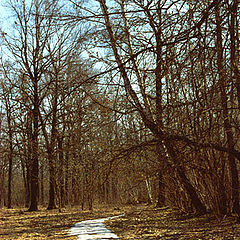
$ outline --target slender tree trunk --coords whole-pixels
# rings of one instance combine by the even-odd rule
[[[27,118],[26,124],[27,136],[27,144],[25,164],[26,168],[26,186],[25,193],[26,191],[25,198],[25,207],[27,207],[27,209],[30,205],[30,189],[31,181],[30,183],[31,174],[31,170],[32,152],[32,138],[33,140],[32,133],[32,120],[31,113],[28,113]]]
[[[65,197],[64,188],[64,170],[65,166],[64,162],[63,145],[63,137],[58,137],[58,149],[59,165],[60,165],[59,172],[59,188],[60,194],[59,192],[60,202],[60,207],[63,207],[65,204],[65,200],[64,195]]]
[[[69,153],[70,143],[68,138],[67,144],[65,156],[65,164],[66,168],[65,179],[65,189],[64,191],[65,195],[64,193],[65,204],[68,205],[69,203],[69,185],[70,173],[69,168],[70,170],[69,161]]]
[[[12,116],[12,112],[11,101],[9,97],[8,92],[6,92],[4,86],[3,88],[3,95],[5,102],[7,119],[8,135],[8,186],[7,203],[7,207],[10,208],[12,207],[12,177],[13,159],[13,137],[12,120],[13,122]]]
[[[239,1],[237,0],[232,0],[232,4],[230,8],[231,13],[230,26],[230,30],[231,50],[231,66],[233,74],[234,84],[236,86],[238,103],[239,111],[240,109],[240,65],[239,58],[240,60],[239,51],[240,51],[239,46],[240,48],[239,41],[240,43],[238,28],[238,20],[237,16]]]
[[[55,171],[56,167],[56,162],[54,158],[55,158],[56,154],[54,154],[55,147],[56,145],[57,135],[57,131],[56,127],[57,123],[57,114],[58,94],[58,72],[54,65],[55,72],[55,76],[53,76],[55,81],[55,86],[53,94],[53,100],[52,104],[53,106],[52,111],[51,136],[50,143],[51,144],[47,143],[48,147],[48,151],[49,169],[49,196],[49,204],[47,209],[55,209],[56,207],[55,196],[56,198],[56,175]],[[47,138],[46,129],[47,128],[44,129],[46,138],[46,142],[48,142]]]
[[[40,187],[41,185],[40,190],[40,194],[41,204],[44,205],[44,168],[42,163],[40,170],[40,184],[41,182]]]
[[[163,145],[158,142],[158,143],[156,146],[156,150],[157,156],[159,163],[159,168],[157,176],[158,176],[158,189],[157,202],[156,207],[161,207],[164,205],[165,201],[165,188],[164,184],[163,179],[165,168],[165,167],[167,164],[167,158],[163,152]]]
[[[26,175],[26,168],[24,162],[24,161],[21,157],[21,161],[22,173],[23,181],[25,192],[26,193],[27,184]]]
[[[151,182],[149,178],[150,177],[146,177],[145,182],[147,190],[148,196],[148,204],[152,204],[153,201],[152,196]]]
[[[38,179],[39,171],[38,150],[38,145],[39,125],[39,107],[38,86],[38,80],[37,78],[33,80],[34,86],[34,100],[33,119],[33,124],[34,130],[33,128],[32,143],[32,155],[31,164],[30,169],[31,167],[30,176],[30,193],[31,191],[30,198],[30,206],[28,210],[31,211],[37,211],[38,209],[38,200],[39,188]]]
[[[228,101],[227,95],[226,93],[227,77],[225,71],[225,69],[223,63],[223,56],[222,35],[222,31],[221,22],[222,22],[220,14],[220,7],[216,6],[215,10],[217,34],[216,44],[217,52],[217,59],[218,69],[219,83],[221,99],[221,102],[223,113],[224,128],[226,133],[227,139],[228,148],[231,150],[234,150],[234,144],[232,128],[229,120],[228,105],[227,107]],[[231,177],[232,196],[233,212],[238,214],[239,219],[240,217],[239,194],[239,179],[238,172],[235,160],[235,157],[231,154],[229,152],[228,157],[228,162],[230,167]]]
[[[12,206],[12,174],[13,158],[13,149],[12,134],[12,130],[10,126],[9,133],[9,154],[8,158],[9,162],[8,177],[8,208],[11,208]],[[11,124],[10,122],[9,124]]]
[[[0,207],[4,206],[4,191],[5,179],[5,175],[3,170],[1,170],[0,177],[1,184],[0,187]]]
[[[78,186],[79,184],[76,178],[77,178],[77,171],[76,156],[76,152],[73,152],[73,156],[72,173],[72,189],[71,187],[72,191],[71,193],[72,203],[73,205],[77,205],[79,202],[79,197],[78,190],[79,192]],[[75,139],[74,137],[73,139]]]
[[[54,155],[52,151],[54,150],[50,149],[48,152],[49,168],[49,197],[48,210],[55,209],[56,209],[55,196],[56,195],[55,190],[56,185],[55,184],[55,166]]]
[[[29,197],[30,199],[29,190],[29,172],[26,166],[25,165],[24,161],[25,160],[21,159],[22,173],[24,183],[25,195],[25,207],[28,207],[29,205]],[[26,163],[26,160],[25,161]]]
[[[31,174],[31,169],[32,151],[32,135],[31,120],[29,125],[29,117],[27,121],[28,122],[27,129],[28,133],[27,140],[28,141],[27,146],[27,150],[26,167],[26,191],[25,206],[28,207],[29,207],[30,201],[30,195],[31,195],[30,191],[31,180],[30,182]]]
[[[118,199],[117,183],[117,178],[113,176],[112,177],[112,201],[115,203]]]

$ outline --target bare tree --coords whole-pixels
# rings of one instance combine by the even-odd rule
[[[6,34],[4,38],[6,46],[16,60],[17,69],[18,67],[23,75],[23,79],[27,82],[26,85],[29,89],[21,89],[24,91],[27,102],[25,102],[31,112],[33,128],[32,139],[32,156],[30,164],[30,174],[31,172],[30,180],[31,184],[30,185],[31,198],[29,211],[33,211],[37,210],[38,194],[38,176],[39,172],[38,147],[39,143],[38,139],[39,133],[39,108],[44,96],[41,95],[44,88],[41,82],[43,74],[49,66],[50,60],[45,51],[47,46],[48,39],[53,33],[51,16],[44,18],[43,15],[45,12],[49,12],[53,14],[53,9],[56,4],[55,2],[51,3],[43,0],[31,1],[27,3],[24,1],[13,1],[9,2],[9,6],[15,15],[16,18],[15,23],[15,30],[14,35]]]

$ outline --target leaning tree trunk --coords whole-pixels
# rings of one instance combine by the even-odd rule
[[[155,50],[157,55],[156,64],[155,74],[156,92],[156,116],[157,120],[155,124],[153,118],[149,117],[148,111],[143,107],[138,97],[131,84],[128,74],[127,70],[121,59],[118,49],[118,44],[112,26],[112,24],[109,17],[108,8],[105,0],[99,0],[104,17],[106,29],[108,32],[113,52],[124,82],[125,89],[129,96],[130,96],[140,115],[144,124],[149,128],[160,142],[163,140],[164,132],[163,133],[162,114],[163,110],[161,100],[162,102],[162,82],[161,82],[165,72],[165,70],[162,66],[162,42],[160,37],[161,35],[161,18],[160,21],[160,25],[154,26],[155,22],[150,19],[151,23],[150,24],[154,30],[157,46]],[[199,198],[195,189],[187,178],[183,170],[179,168],[177,170],[179,178],[185,188],[186,192],[191,200],[197,212],[201,213],[205,213],[206,209],[204,205]],[[164,143],[167,149],[167,151],[171,159],[171,163],[178,165],[179,163],[179,159],[170,141]],[[159,16],[161,17],[161,5],[159,2],[158,8]],[[130,59],[134,59],[133,54]]]
[[[165,143],[166,145],[167,151],[172,160],[174,160],[174,162],[176,166],[176,171],[177,175],[179,178],[180,182],[183,186],[191,202],[197,213],[202,214],[206,213],[206,208],[205,206],[200,199],[196,191],[196,190],[190,181],[186,176],[184,168],[181,166],[180,165],[178,156],[171,142],[166,141]]]

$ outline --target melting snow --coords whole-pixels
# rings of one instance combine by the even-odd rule
[[[121,215],[119,216],[117,216],[106,218],[91,220],[84,221],[77,223],[70,229],[69,234],[72,235],[78,236],[78,240],[87,240],[114,239],[118,239],[118,236],[105,227],[104,222],[107,220],[123,216]]]

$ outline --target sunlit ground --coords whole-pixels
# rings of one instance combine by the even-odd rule
[[[156,208],[149,206],[138,207],[133,211],[120,218],[116,218],[106,223],[119,237],[119,239],[125,240],[130,239],[139,239],[146,240],[144,239],[178,240],[240,240],[240,224],[236,223],[236,218],[232,216],[217,220],[216,216],[209,214],[198,216],[181,213],[176,210],[173,210],[169,208]]]
[[[110,207],[101,207],[92,211],[82,211],[80,207],[71,209],[63,209],[62,212],[55,210],[48,211],[42,208],[37,212],[27,212],[22,209],[0,209],[0,240],[9,240],[16,239],[21,240],[25,239],[40,240],[59,240],[64,239],[68,240],[79,239],[78,234],[72,236],[69,234],[76,224],[81,227],[80,221],[110,217],[125,213],[123,217],[108,220],[105,224],[109,230],[113,231],[122,240],[132,239],[133,240],[140,239],[144,240],[149,239],[174,240],[240,240],[240,224],[237,223],[235,217],[226,217],[221,220],[212,215],[208,214],[202,216],[198,216],[183,214],[169,208],[154,208],[153,206],[141,205],[135,206],[124,206],[118,208]],[[97,224],[98,228],[97,230],[102,231],[102,225],[98,222],[94,221],[89,223]],[[93,233],[90,225],[88,225],[90,234]],[[75,228],[76,232],[80,229]]]
[[[115,215],[122,213],[121,211],[110,208],[102,207],[92,211],[83,211],[79,208],[68,209],[64,209],[60,213],[58,209],[49,211],[42,209],[36,212],[27,212],[26,209],[0,209],[0,240],[9,240],[16,239],[20,240],[24,239],[43,240],[50,239],[54,240],[67,239],[77,239],[77,236],[72,236],[68,234],[70,228],[76,223],[81,221],[90,219],[103,218]]]

